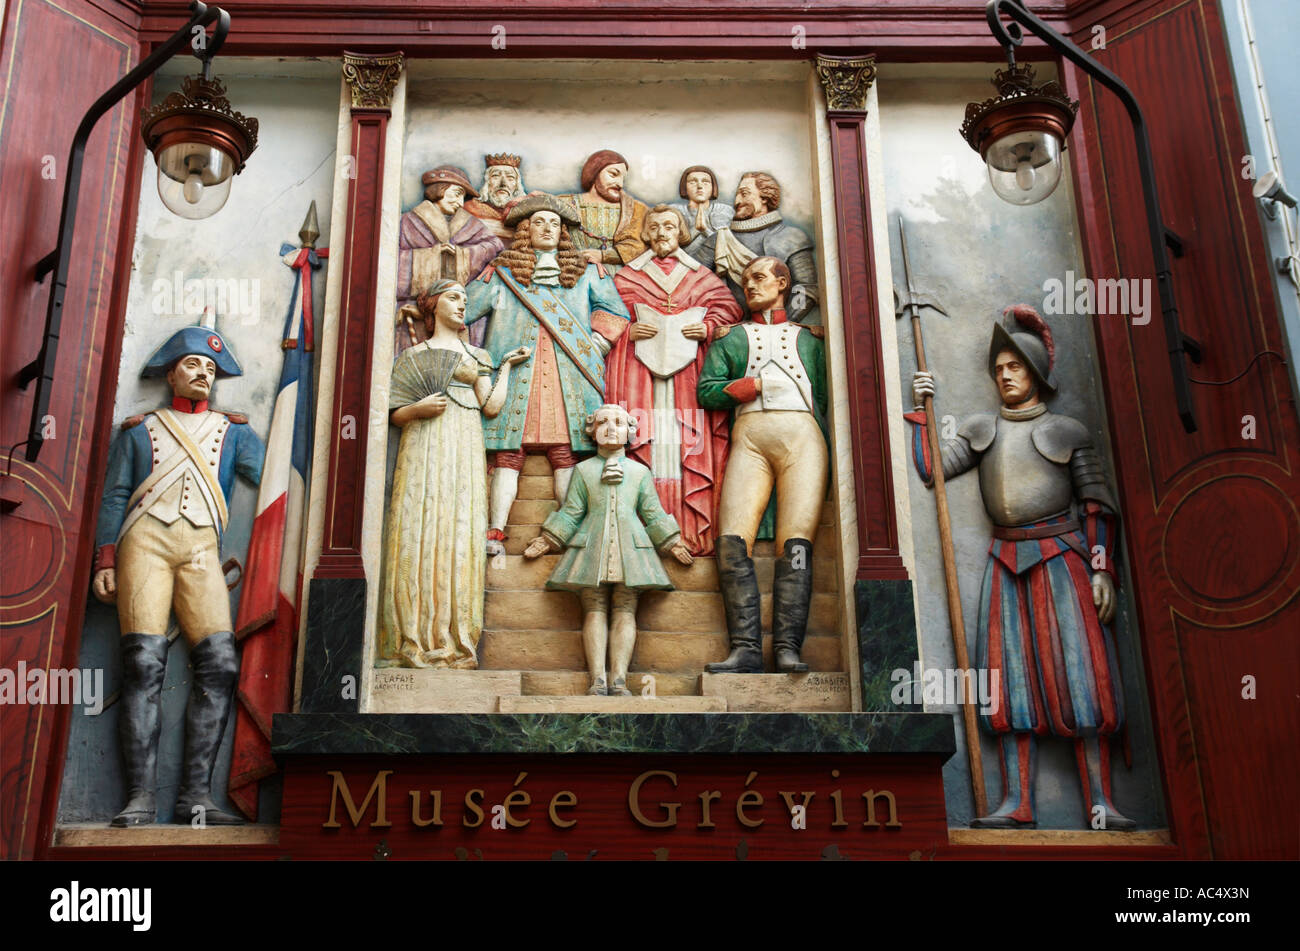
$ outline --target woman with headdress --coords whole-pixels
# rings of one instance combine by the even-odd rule
[[[492,418],[503,409],[511,367],[529,357],[523,346],[505,355],[494,384],[490,354],[465,342],[463,332],[467,292],[454,280],[438,279],[416,301],[428,338],[401,353],[394,364],[390,387],[390,421],[402,429],[389,506],[380,612],[381,656],[398,660],[403,666],[471,669],[477,666],[476,650],[482,627],[485,584],[485,540],[487,524],[486,465],[481,414]]]

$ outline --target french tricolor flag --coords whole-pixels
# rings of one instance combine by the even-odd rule
[[[230,800],[251,820],[257,817],[259,781],[276,771],[270,752],[271,715],[290,710],[305,540],[305,503],[313,420],[313,333],[312,274],[328,251],[282,245],[282,261],[295,272],[295,284],[286,319],[283,342],[284,362],[270,430],[236,622],[236,636],[243,644],[237,699],[237,721],[229,783]]]

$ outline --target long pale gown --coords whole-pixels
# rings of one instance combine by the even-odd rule
[[[480,375],[490,375],[490,357],[485,351],[470,346],[453,368],[445,411],[437,417],[412,421],[402,428],[389,505],[380,611],[382,655],[408,667],[477,668],[476,648],[482,631],[485,584],[485,537],[487,525],[486,468],[481,412],[472,386]],[[389,412],[442,390],[438,377],[445,377],[456,351],[431,347],[427,341],[400,354],[393,368]]]

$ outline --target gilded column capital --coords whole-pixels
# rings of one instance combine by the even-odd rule
[[[816,60],[817,75],[825,91],[828,111],[850,111],[865,112],[867,94],[876,76],[876,62],[874,53],[864,56],[835,56],[818,54]]]
[[[387,54],[366,54],[343,51],[342,74],[350,89],[353,109],[362,108],[386,109],[391,108],[392,95],[404,65],[404,54],[400,51]]]

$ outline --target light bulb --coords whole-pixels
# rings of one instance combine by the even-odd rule
[[[203,186],[202,177],[199,171],[193,170],[188,174],[183,187],[183,195],[186,201],[191,205],[196,204],[201,200],[203,193]]]
[[[1036,174],[1034,169],[1027,156],[1023,156],[1018,161],[1015,175],[1017,186],[1023,191],[1027,192],[1032,190],[1036,182]]]

